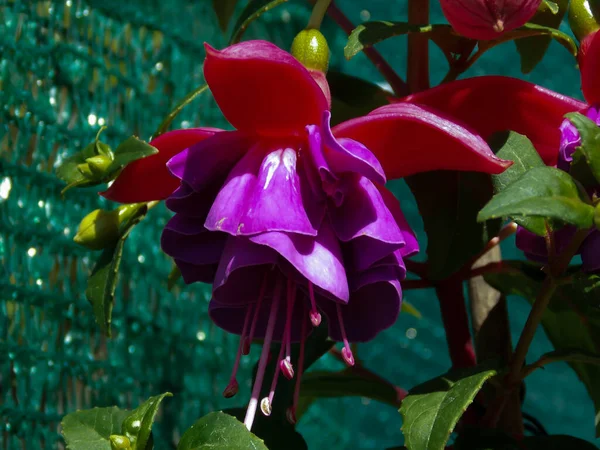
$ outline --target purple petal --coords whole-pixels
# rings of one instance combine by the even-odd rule
[[[539,262],[547,262],[547,251],[546,242],[544,238],[528,231],[520,226],[517,230],[515,243],[518,248],[525,253],[525,256],[529,259]],[[566,226],[554,232],[554,239],[557,253],[560,253],[565,250],[576,231],[576,227],[570,226]]]
[[[171,158],[167,165],[172,174],[190,185],[195,192],[200,192],[215,181],[225,176],[235,164],[253,144],[253,140],[243,133],[236,131],[230,132],[220,132],[194,145]]]
[[[217,264],[203,265],[195,265],[175,258],[175,262],[181,273],[183,279],[186,284],[191,284],[197,282],[212,283],[216,274],[217,268]]]
[[[180,185],[166,201],[167,208],[176,213],[196,218],[202,225],[205,220],[222,183],[223,179],[211,185],[201,193],[194,191],[187,183],[182,181]]]
[[[560,126],[561,135],[557,167],[562,170],[568,172],[573,159],[573,155],[576,151],[577,147],[581,145],[581,138],[577,129],[568,119],[565,119]],[[596,125],[600,126],[600,108],[592,107],[587,110],[586,114],[588,118],[596,123]]]
[[[395,219],[397,224],[402,232],[405,243],[405,246],[401,250],[402,257],[407,258],[416,254],[419,252],[419,245],[415,233],[411,228],[402,211],[398,200],[388,189],[383,186],[377,186],[381,194],[386,206],[390,211]]]
[[[214,322],[221,328],[231,333],[237,334],[241,334],[243,330],[243,325],[249,308],[251,307],[250,313],[254,314],[255,303],[248,305],[232,305],[229,303],[225,304],[213,299],[212,299],[209,305],[209,314]],[[291,338],[292,342],[300,341],[301,335],[302,323],[309,321],[306,311],[306,306],[307,300],[303,297],[303,293],[297,289],[291,317]],[[262,302],[257,318],[254,338],[262,339],[265,335],[269,316],[273,303],[273,286],[271,285],[266,293],[266,295]],[[279,303],[273,335],[274,341],[280,341],[283,339],[288,305],[287,298],[287,289],[284,287]],[[306,328],[310,331],[313,327],[309,326]],[[259,293],[256,293],[258,299]]]
[[[213,297],[217,302],[230,305],[241,304],[248,304],[257,301],[264,278],[270,268],[277,263],[278,254],[267,247],[254,244],[246,238],[228,236],[226,243],[219,265],[213,286]]]
[[[357,276],[357,290],[352,293],[348,305],[340,305],[344,327],[348,340],[352,342],[365,342],[371,340],[380,332],[394,324],[400,311],[402,296],[401,288],[395,272],[391,267],[377,267],[364,272]],[[330,301],[321,301],[319,305],[328,317],[329,331],[330,337],[338,341],[342,341],[342,333],[337,314],[335,302]]]
[[[594,272],[600,270],[600,231],[594,229],[583,243],[581,249],[581,255],[584,271],[589,272]]]
[[[185,220],[185,224],[181,217],[176,215],[167,225],[163,231],[161,238],[161,248],[168,255],[178,260],[196,265],[216,264],[219,260],[224,250],[226,235],[219,233],[213,233],[197,228],[193,228],[190,221],[195,219]],[[200,230],[196,233],[193,233],[194,230]]]
[[[294,149],[280,145],[275,151],[259,144],[251,149],[236,165],[216,198],[205,223],[206,229],[226,232],[233,235],[250,235],[270,231],[283,231],[316,236],[317,231],[312,225],[304,206],[299,176],[296,169],[297,156]]]
[[[349,297],[348,285],[339,243],[327,220],[323,222],[318,235],[314,237],[277,232],[265,233],[248,238],[253,242],[272,248],[287,260],[301,275],[331,296],[343,302],[347,301]]]
[[[406,267],[404,262],[402,253],[403,249],[400,249],[387,256],[380,260],[374,263],[371,267],[379,267],[388,266],[394,268],[398,280],[403,280],[406,276]],[[358,288],[353,284],[351,284],[351,291]]]
[[[306,127],[308,134],[308,152],[310,160],[310,164],[313,169],[308,180],[311,185],[312,190],[318,195],[324,193],[332,199],[335,205],[339,205],[342,203],[344,194],[339,185],[339,179],[331,170],[324,156],[321,133],[319,129],[316,125],[310,125]]]
[[[385,184],[386,180],[385,174],[381,165],[377,159],[371,151],[361,143],[349,138],[341,138],[336,140],[332,133],[330,126],[331,113],[328,111],[324,111],[321,130],[324,147],[325,158],[335,174],[339,174],[351,172],[359,174],[368,178],[376,183]]]

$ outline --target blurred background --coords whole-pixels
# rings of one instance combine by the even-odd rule
[[[170,214],[163,207],[155,208],[135,230],[126,244],[113,318],[113,339],[101,336],[84,295],[87,276],[97,256],[71,241],[81,218],[93,209],[113,207],[97,195],[98,189],[73,189],[61,198],[62,183],[52,173],[56,165],[92,140],[102,125],[108,126],[102,138],[112,145],[133,134],[147,139],[175,103],[202,82],[203,42],[222,49],[230,36],[220,30],[210,0],[0,0],[0,374],[0,449],[51,449],[59,443],[58,425],[63,414],[79,408],[110,405],[133,407],[149,396],[169,391],[175,395],[164,402],[161,421],[155,426],[156,449],[169,449],[173,430],[183,431],[206,412],[245,404],[250,392],[250,371],[259,352],[244,360],[240,395],[230,401],[221,398],[234,358],[238,340],[214,327],[207,316],[208,286],[178,284],[170,293],[166,285],[171,263],[159,248],[160,231]],[[404,297],[423,313],[421,320],[406,314],[371,343],[359,346],[359,356],[366,366],[406,390],[450,368],[437,302],[432,291],[407,291]],[[361,398],[318,400],[298,425],[310,448],[353,449],[381,449],[402,444],[400,415],[394,408]],[[595,412],[582,384],[566,363],[554,364],[528,378],[525,409],[554,434],[567,433],[593,441]],[[303,1],[295,0],[271,11],[252,24],[244,39],[265,38],[287,50],[295,34],[305,27],[310,11]],[[545,59],[525,79],[579,98],[579,78],[572,57],[554,41]],[[404,2],[384,0],[337,0],[337,4],[355,24],[368,20],[406,20]],[[323,29],[332,49],[332,69],[380,83],[380,76],[363,54],[347,62],[343,57],[345,34],[327,19]],[[488,52],[466,75],[502,74],[522,77],[513,42]],[[228,127],[209,95],[202,95],[175,120],[174,127],[210,126]],[[391,183],[425,250],[426,242],[414,201],[403,182]],[[405,72],[406,38],[398,36],[377,47],[401,74]],[[509,307],[514,342],[525,321],[530,306],[521,298],[510,298]],[[432,45],[433,82],[439,82],[447,69],[443,55]],[[552,349],[543,332],[539,332],[530,353],[530,359]],[[340,368],[339,363],[326,357],[315,368]],[[443,22],[438,3],[434,0],[432,22]],[[518,257],[511,240],[503,248],[504,256]]]

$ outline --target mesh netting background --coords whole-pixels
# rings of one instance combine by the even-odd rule
[[[226,45],[226,36],[218,29],[210,0],[76,0],[42,1],[0,0],[0,324],[0,449],[50,449],[59,446],[58,424],[65,413],[81,408],[114,404],[133,408],[146,397],[170,390],[176,395],[165,402],[160,422],[155,428],[157,449],[169,449],[174,436],[210,410],[241,405],[249,396],[249,373],[258,352],[243,362],[242,388],[238,398],[226,402],[220,394],[227,381],[238,341],[215,328],[206,316],[209,291],[203,286],[177,287],[169,293],[166,280],[172,265],[159,249],[159,232],[170,214],[158,207],[134,230],[126,246],[114,313],[113,339],[107,340],[98,331],[84,294],[87,275],[97,256],[71,242],[79,221],[89,210],[112,206],[98,197],[95,189],[69,191],[63,201],[60,196],[62,185],[53,175],[55,165],[93,139],[100,125],[109,125],[102,137],[113,145],[132,133],[147,138],[176,101],[202,82],[203,41],[218,48]],[[430,292],[409,292],[406,296],[425,316],[419,320],[404,314],[395,326],[358,350],[366,365],[406,389],[449,368],[437,303]],[[400,415],[392,408],[360,398],[317,401],[298,426],[311,448],[384,448],[402,443]],[[526,409],[554,433],[570,433],[593,440],[593,407],[580,382],[566,365],[556,364],[528,379]],[[300,1],[276,9],[251,26],[247,37],[262,37],[288,49],[294,34],[303,28],[310,13]],[[578,75],[569,54],[553,43],[549,55],[527,79],[578,97]],[[387,0],[338,0],[339,5],[355,23],[370,19],[403,20],[403,7]],[[345,37],[327,20],[324,29],[334,53],[332,68],[377,81],[381,79],[363,55],[349,62],[340,57]],[[227,126],[209,96],[205,94],[178,118],[174,127]],[[469,75],[493,73],[518,75],[518,56],[510,43],[484,57]],[[383,43],[380,50],[402,71],[406,54],[403,37]],[[393,184],[419,236],[423,239],[422,226],[409,193],[401,182]],[[509,304],[515,340],[529,310],[525,301],[514,298]],[[539,332],[530,355],[534,357],[551,348],[545,336]],[[442,56],[433,49],[434,81],[440,79],[446,66]],[[326,360],[320,366],[337,367],[335,362]],[[442,20],[435,5],[433,18]],[[509,245],[504,254],[515,256]]]

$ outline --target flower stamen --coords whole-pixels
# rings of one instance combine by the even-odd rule
[[[263,347],[253,388],[250,401],[247,410],[244,422],[248,430],[251,430],[258,404],[258,399],[260,392],[270,351],[270,347],[273,335],[282,288],[282,282],[280,278],[278,278],[275,286],[271,308],[268,320],[266,332],[264,340]]]
[[[355,362],[354,357],[347,338],[341,312],[341,307],[339,303],[336,303],[337,315],[342,336],[344,347],[341,352],[345,362],[349,366],[354,366]]]
[[[294,377],[294,369],[291,360],[291,320],[296,294],[296,287],[291,279],[288,279],[287,294],[287,314],[282,345],[282,349],[285,348],[286,354],[285,358],[279,357],[279,365],[282,372],[285,377],[290,380]]]
[[[244,355],[248,355],[250,351],[250,347],[252,342],[256,326],[259,313],[261,306],[266,290],[268,278],[268,274],[265,273],[261,287],[254,314],[249,334],[244,343],[242,352]]]
[[[253,305],[249,305],[244,322],[242,334],[241,335],[237,353],[229,383],[223,392],[223,397],[230,398],[234,396],[238,393],[239,387],[236,377],[244,347],[246,342],[246,333],[248,328],[250,316],[252,315]]]
[[[314,327],[318,327],[321,322],[321,316],[317,309],[314,294],[314,290],[312,282],[309,281],[308,284],[310,301],[311,303],[311,310],[309,314],[311,322]]]
[[[261,402],[261,410],[265,416],[270,416],[272,409],[272,405],[279,375],[280,369],[280,363],[282,359],[285,347],[282,343],[280,350],[278,358],[278,362],[275,366],[275,370],[268,397],[263,398]]]
[[[304,319],[302,322],[301,334],[300,349],[298,361],[298,372],[294,390],[293,401],[292,406],[287,409],[286,413],[286,417],[288,421],[292,424],[296,424],[297,420],[296,415],[296,411],[298,403],[299,398],[302,374],[303,370],[305,349],[305,344],[307,332],[307,324]]]

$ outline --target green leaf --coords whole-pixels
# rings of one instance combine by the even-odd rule
[[[587,441],[567,435],[527,436],[518,440],[498,430],[471,427],[460,434],[456,440],[453,446],[455,450],[564,450],[569,449],[592,450],[597,450],[597,447]]]
[[[501,132],[494,135],[489,139],[489,144],[491,148],[500,158],[513,161],[515,163],[502,173],[497,175],[492,175],[492,183],[496,193],[503,191],[512,183],[529,170],[536,167],[545,167],[544,163],[530,141],[526,136],[511,131],[509,132]],[[512,218],[516,223],[524,227],[534,233],[543,236],[546,234],[546,222],[543,218],[533,217],[517,217]]]
[[[388,99],[392,94],[378,86],[362,79],[330,70],[327,74],[327,79],[330,87],[332,100],[332,126],[347,120],[364,115],[379,107],[389,103]]]
[[[250,0],[249,2],[238,18],[233,29],[233,33],[230,39],[230,45],[237,43],[240,41],[243,34],[251,23],[266,12],[288,1],[289,0]]]
[[[558,286],[542,319],[542,324],[549,339],[557,351],[566,352],[576,349],[582,353],[600,355],[600,276],[581,273],[576,273],[568,282],[562,283]],[[511,270],[495,273],[489,273],[484,276],[488,284],[507,295],[518,295],[533,303],[542,285],[543,277],[538,266],[522,262],[504,262]],[[600,437],[600,366],[589,364],[585,362],[572,360],[568,362],[585,385],[596,407],[596,435]]]
[[[360,375],[352,370],[348,369],[340,372],[316,371],[305,373],[302,378],[301,391],[301,395],[316,398],[330,398],[352,396],[358,396],[367,398],[385,403],[395,407],[399,407],[402,399],[402,395],[395,386],[386,381]]]
[[[593,223],[594,208],[581,200],[577,186],[569,174],[558,169],[550,167],[537,167],[528,171],[492,199],[481,211],[478,216],[478,220],[482,221],[496,218],[520,216],[529,217],[539,217],[558,220],[575,225],[581,228],[591,227]]]
[[[345,58],[349,60],[363,50],[391,37],[413,33],[424,33],[431,34],[434,30],[445,29],[452,29],[447,25],[427,25],[423,26],[413,25],[402,22],[376,21],[371,22],[365,22],[354,29],[348,38],[348,41],[344,49]]]
[[[574,40],[568,35],[554,28],[530,23],[528,23],[523,26],[515,30],[505,33],[499,38],[495,40],[485,41],[479,41],[479,51],[482,53],[496,46],[506,42],[539,36],[546,37],[556,40],[560,44],[571,54],[576,57],[578,53],[578,47]]]
[[[110,435],[119,434],[121,429],[121,424],[129,412],[113,406],[105,408],[95,408],[88,410],[82,410],[66,415],[61,422],[62,433],[65,438],[68,450],[111,450],[111,445],[109,439]]]
[[[535,36],[514,41],[521,58],[521,71],[526,74],[531,72],[543,58],[552,40],[551,36]],[[535,24],[552,28],[558,28],[568,8],[569,0],[563,0],[549,1],[545,0],[541,4],[533,18],[529,22]]]
[[[443,450],[450,435],[460,418],[487,380],[497,374],[495,370],[479,367],[466,369],[451,371],[439,377],[422,384],[412,389],[402,403],[400,411],[403,417],[403,425],[402,430],[404,434],[406,447],[410,450]]]
[[[197,97],[204,92],[208,90],[208,85],[204,84],[186,95],[173,109],[165,118],[161,123],[153,135],[153,139],[165,133],[168,129],[173,121],[181,111]],[[219,1],[221,0],[214,0]]]
[[[524,369],[526,374],[528,375],[537,369],[554,362],[578,362],[588,364],[600,365],[600,353],[593,353],[578,349],[562,349],[547,353],[541,356],[539,360],[529,365]]]
[[[120,238],[114,246],[104,249],[93,270],[88,280],[85,293],[86,297],[92,306],[96,320],[100,328],[107,336],[111,337],[111,324],[115,290],[118,279],[118,272],[125,241],[133,227],[142,220],[146,214],[148,209],[146,204],[139,204],[139,209],[123,227],[123,232]]]
[[[480,209],[492,198],[493,190],[490,177],[485,174],[470,172],[444,171],[436,171],[410,176],[406,180],[417,202],[428,239],[428,248],[427,246],[429,278],[433,280],[443,279],[455,272],[485,247],[488,241],[496,235],[500,228],[500,221],[493,221],[483,224],[477,222],[477,215]],[[432,189],[433,185],[441,188]]]
[[[121,434],[127,436],[130,440],[133,446],[134,450],[152,450],[151,429],[160,404],[165,397],[172,397],[171,393],[167,392],[158,396],[151,397],[128,415],[122,423]]]
[[[217,16],[221,30],[224,32],[227,30],[229,22],[235,11],[235,8],[239,0],[213,0],[212,2],[214,10]]]
[[[584,155],[593,175],[597,181],[600,181],[600,127],[597,126],[595,122],[591,120],[586,116],[579,113],[569,113],[566,116],[573,124],[577,129],[581,137],[581,145],[577,149],[577,153],[580,152]]]
[[[114,159],[106,171],[105,178],[109,178],[117,171],[131,162],[158,153],[158,149],[134,136],[131,136],[120,144],[119,145],[114,152]]]
[[[200,419],[191,426],[183,435],[176,450],[200,450],[219,449],[242,450],[250,449],[257,450],[268,450],[263,441],[246,429],[245,425],[233,417],[221,412],[213,412]]]

